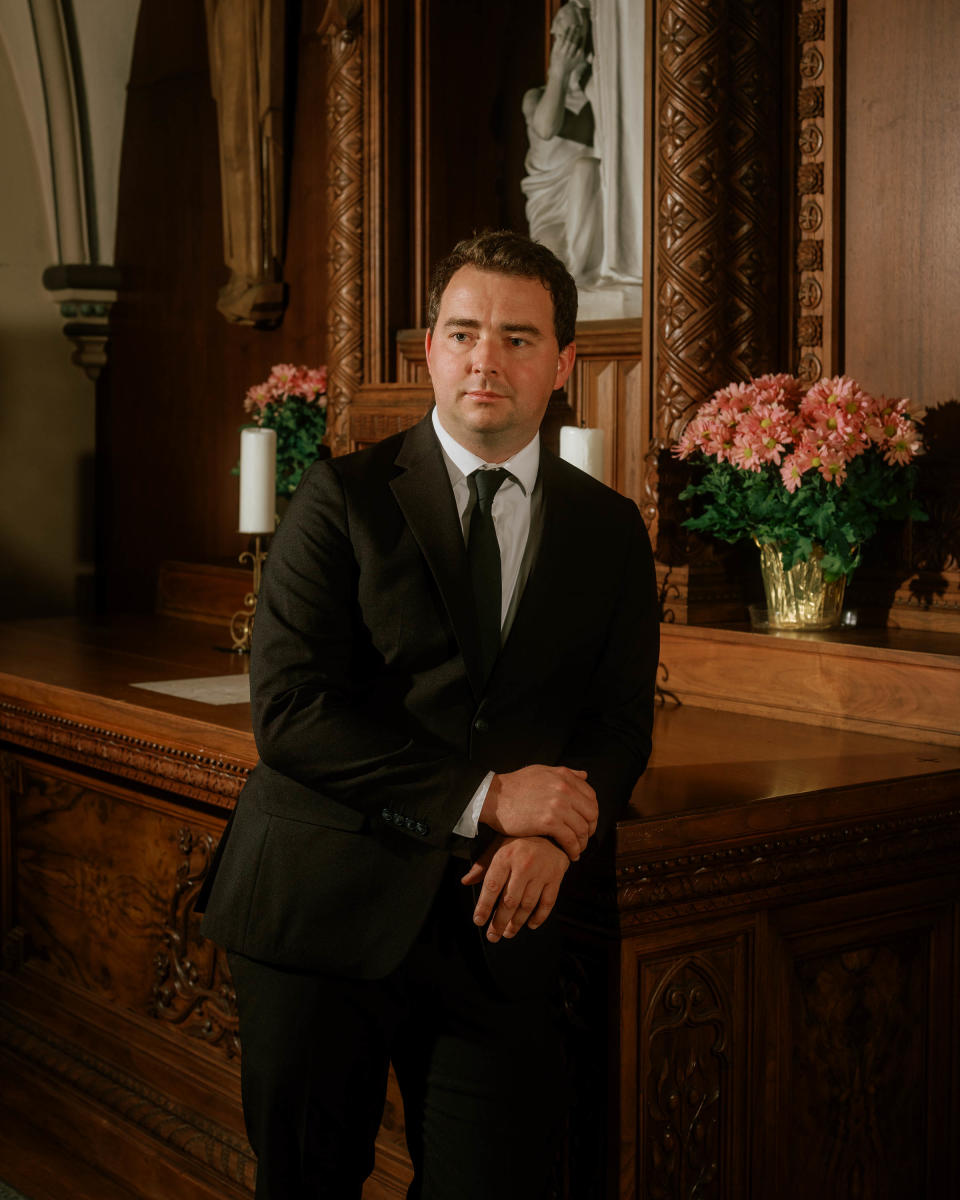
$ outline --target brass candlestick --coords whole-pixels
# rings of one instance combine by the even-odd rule
[[[232,651],[236,653],[249,653],[254,622],[261,581],[262,565],[268,555],[261,548],[261,536],[256,534],[254,549],[245,551],[238,556],[240,564],[249,563],[252,568],[252,589],[244,596],[244,608],[234,614],[230,623],[230,632],[233,639]]]

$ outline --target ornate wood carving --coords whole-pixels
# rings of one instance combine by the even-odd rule
[[[199,934],[199,919],[193,908],[207,874],[215,841],[209,833],[199,833],[182,826],[177,834],[179,849],[183,857],[177,869],[177,878],[162,935],[163,948],[154,958],[157,980],[153,993],[152,1014],[209,1044],[222,1047],[228,1058],[240,1054],[238,1015],[235,990],[232,985],[223,952]]]
[[[0,1005],[0,1045],[39,1072],[56,1079],[60,1085],[104,1107],[114,1120],[131,1124],[146,1134],[252,1193],[255,1175],[255,1161],[245,1141],[214,1122],[175,1102],[161,1092],[96,1055],[56,1035],[22,1012]]]
[[[356,1],[338,4],[331,0],[319,29],[329,53],[329,77],[327,97],[327,119],[330,151],[329,180],[327,192],[329,229],[328,332],[327,354],[328,376],[327,442],[335,455],[349,450],[349,408],[354,395],[363,378],[363,235],[363,53],[359,31],[361,4]]]
[[[659,0],[655,17],[655,206],[653,242],[651,360],[653,436],[645,456],[641,505],[651,531],[658,533],[658,556],[673,561],[658,523],[665,498],[661,470],[663,452],[676,437],[692,408],[720,385],[775,366],[778,334],[776,320],[778,131],[771,97],[776,95],[776,11],[744,0],[733,0],[727,5],[708,5],[689,0]]]
[[[839,314],[835,300],[838,282],[837,153],[839,134],[837,50],[833,0],[802,0],[796,23],[795,134],[795,226],[791,232],[795,273],[793,292],[795,312],[792,335],[792,367],[803,381],[812,382],[839,369]]]
[[[822,830],[816,833],[745,842],[720,850],[656,861],[620,862],[617,868],[617,893],[622,927],[640,927],[652,920],[733,908],[749,899],[751,903],[793,893],[806,882],[819,878],[824,882],[843,883],[845,888],[863,887],[882,876],[891,863],[915,860],[928,866],[933,859],[948,859],[960,845],[960,807],[931,814],[915,814]]]
[[[239,794],[249,770],[239,764],[137,738],[0,699],[0,730],[7,741],[101,770],[107,769],[126,778],[227,807]]]
[[[798,1198],[814,1195],[833,1196],[898,1197],[915,1193],[926,1176],[927,1153],[923,1131],[929,1119],[925,1044],[930,1012],[928,939],[913,931],[909,935],[800,959],[794,965],[795,1010],[792,1023],[793,1059],[789,1095],[791,1115],[790,1164],[786,1195]]]
[[[722,1000],[719,987],[702,963],[687,961],[670,975],[657,995],[649,1013],[644,1034],[649,1060],[646,1103],[645,1149],[647,1157],[646,1192],[651,1195],[691,1198],[719,1197],[720,1121],[724,1075],[727,1064],[727,1029],[729,1022],[729,1003]]]

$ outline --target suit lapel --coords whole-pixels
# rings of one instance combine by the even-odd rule
[[[483,684],[480,666],[480,645],[463,535],[443,455],[428,416],[408,431],[394,463],[403,470],[390,484],[396,500],[437,584],[463,655],[467,673],[476,696],[482,695]]]

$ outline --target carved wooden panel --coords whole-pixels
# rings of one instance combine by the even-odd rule
[[[161,941],[166,898],[158,881],[176,873],[164,869],[164,861],[171,858],[163,815],[127,805],[111,790],[100,790],[48,768],[23,767],[23,791],[15,799],[14,814],[17,855],[17,900],[19,915],[29,941],[29,956],[44,961],[57,977],[95,993],[114,1004],[145,1012],[152,987],[150,972],[155,948]]]
[[[14,901],[30,960],[43,963],[58,979],[97,995],[102,1001],[139,1013],[154,1015],[187,1034],[222,1046],[228,1056],[238,1051],[235,997],[221,952],[199,935],[194,906],[216,837],[208,827],[192,831],[164,802],[145,803],[107,784],[96,785],[50,766],[34,766],[20,761],[17,787],[6,806],[15,846],[10,877],[16,889]]]
[[[640,1198],[661,1197],[673,1200],[716,1200],[744,1195],[744,1173],[748,1143],[745,1125],[748,1063],[750,935],[723,937],[692,950],[642,957],[638,963],[637,1006],[638,1035],[636,1188],[628,1193]]]
[[[676,437],[691,409],[720,385],[776,366],[779,337],[776,300],[778,280],[778,72],[779,14],[776,7],[735,0],[723,5],[684,0],[657,0],[654,17],[654,121],[652,272],[649,281],[650,406],[653,428],[644,463],[642,507],[651,530],[656,529],[660,499],[659,464],[662,452]]]
[[[780,1174],[773,1191],[788,1200],[858,1196],[894,1200],[910,1195],[935,1200],[955,1193],[953,1150],[956,1099],[951,1096],[951,1060],[955,1050],[955,1013],[950,1002],[953,917],[950,906],[910,913],[888,905],[869,920],[842,931],[842,909],[834,908],[817,929],[785,938],[785,1002],[778,1031],[781,1079],[777,1158]]]

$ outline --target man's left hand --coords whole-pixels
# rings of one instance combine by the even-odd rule
[[[526,837],[501,836],[491,843],[460,880],[465,886],[484,881],[474,913],[475,924],[484,925],[493,913],[486,935],[489,941],[496,942],[502,937],[511,938],[526,924],[533,930],[540,926],[548,917],[556,902],[561,882],[571,862],[564,851],[548,839],[536,836]]]

